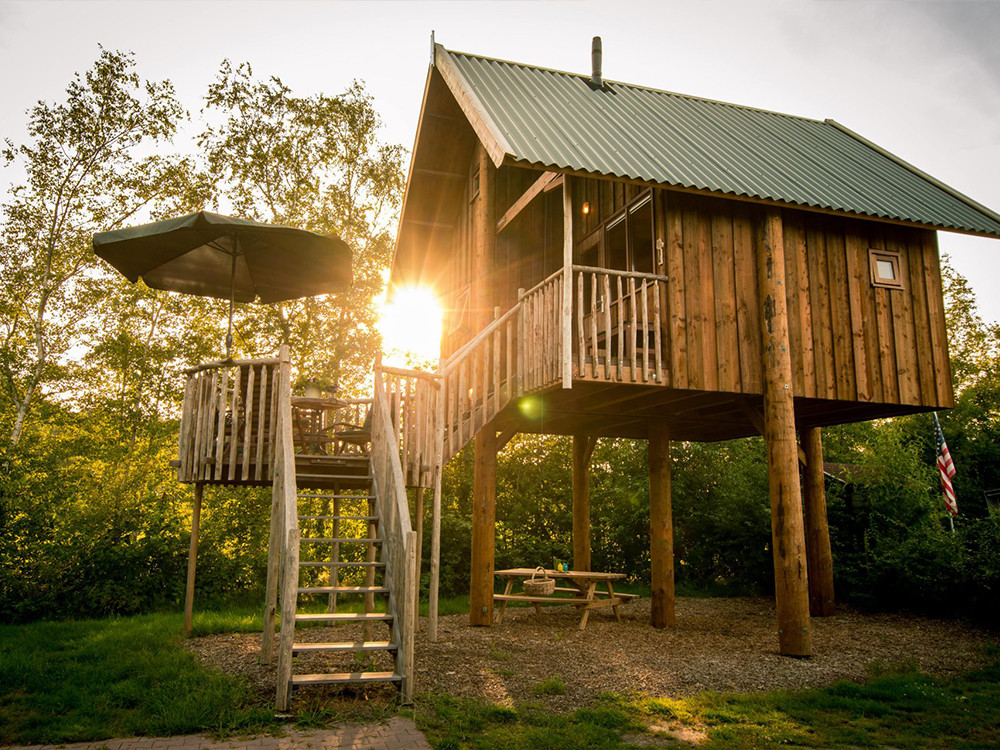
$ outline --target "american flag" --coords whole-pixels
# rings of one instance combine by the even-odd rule
[[[954,517],[958,513],[955,493],[951,480],[957,473],[953,462],[940,425],[936,413],[933,414],[937,447],[937,465],[939,472],[946,505],[950,514]]]

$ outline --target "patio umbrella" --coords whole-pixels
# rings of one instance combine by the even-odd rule
[[[247,302],[257,299],[266,303],[341,291],[352,281],[351,249],[336,235],[324,236],[312,232],[201,211],[197,213],[138,226],[95,234],[93,240],[94,252],[112,265],[134,283],[140,278],[152,288],[230,300],[227,359],[230,355],[233,306],[236,301]]]

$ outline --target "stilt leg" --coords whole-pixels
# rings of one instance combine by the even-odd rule
[[[192,524],[186,584],[184,624],[183,631],[184,637],[189,637],[191,633],[193,614],[194,588],[195,582],[197,553],[199,536],[201,507],[203,491],[203,483],[196,483],[194,487],[194,495],[192,517]]]

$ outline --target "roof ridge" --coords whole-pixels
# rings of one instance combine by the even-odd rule
[[[827,124],[825,120],[797,115],[784,112],[694,95],[660,88],[603,78],[604,85],[611,84],[622,87],[728,107],[736,109],[783,117],[821,125]],[[590,77],[585,74],[573,72],[499,58],[447,49],[442,44],[442,49],[450,54],[487,61],[577,78],[589,81]]]

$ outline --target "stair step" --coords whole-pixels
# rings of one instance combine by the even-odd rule
[[[366,474],[329,474],[313,472],[308,472],[298,471],[296,475],[297,480],[308,479],[321,479],[325,481],[348,483],[346,482],[361,482],[370,483],[373,476]],[[333,498],[335,495],[317,495],[322,498],[327,497]]]
[[[385,562],[349,562],[340,561],[336,562],[330,561],[310,561],[299,563],[301,567],[364,567],[385,568]]]
[[[402,678],[397,673],[385,671],[387,672],[361,672],[293,675],[290,682],[294,686],[326,684],[344,684],[378,682],[400,682]]]
[[[306,499],[323,499],[370,500],[374,500],[376,496],[370,495],[360,495],[356,494],[352,495],[344,494],[325,494],[299,493],[296,497]]]
[[[395,618],[391,613],[309,613],[305,614],[295,614],[295,622],[368,622],[391,621]]]
[[[300,543],[323,543],[327,544],[340,543],[353,543],[376,544],[382,544],[383,540],[380,538],[346,538],[342,537],[338,538],[312,538],[306,537],[300,539]]]
[[[299,520],[340,520],[363,521],[377,522],[379,520],[378,516],[370,515],[298,515]]]
[[[342,652],[353,653],[383,651],[395,652],[399,649],[396,644],[389,641],[360,641],[358,642],[341,642],[319,643],[304,642],[291,644],[293,652]]]
[[[298,588],[298,594],[305,594],[342,593],[347,594],[373,593],[375,594],[390,593],[390,588],[382,586],[318,586],[314,587],[302,587]]]

